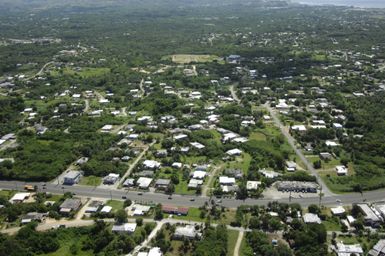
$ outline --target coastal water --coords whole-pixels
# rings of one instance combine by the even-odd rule
[[[292,0],[293,2],[297,2],[312,5],[342,5],[359,7],[366,8],[385,8],[385,0]]]

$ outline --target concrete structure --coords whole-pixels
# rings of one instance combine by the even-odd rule
[[[83,174],[79,171],[70,171],[64,175],[63,184],[68,185],[73,185],[78,183],[79,182],[82,175]]]
[[[276,186],[278,190],[278,191],[289,192],[303,192],[316,193],[318,188],[318,184],[317,183],[309,182],[288,181],[287,181],[276,182]]]

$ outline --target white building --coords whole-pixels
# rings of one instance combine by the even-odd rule
[[[339,244],[338,242],[334,248],[333,248],[337,256],[349,256],[354,255],[358,256],[363,255],[363,250],[360,244],[346,245],[341,242]]]
[[[161,165],[162,164],[154,160],[146,160],[143,162],[143,166],[148,169],[158,169]]]
[[[318,215],[311,213],[307,213],[303,215],[303,219],[305,223],[314,223],[321,224],[322,222],[320,218],[319,219]]]
[[[337,174],[337,175],[342,176],[344,176],[348,174],[348,170],[344,165],[340,165],[335,167]]]
[[[221,176],[220,175],[219,180],[220,185],[227,185],[231,186],[235,184],[236,182],[234,177]]]
[[[148,189],[148,188],[150,185],[152,181],[152,179],[150,178],[144,177],[140,177],[136,182],[139,188],[144,189]]]

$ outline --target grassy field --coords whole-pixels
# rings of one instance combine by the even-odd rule
[[[177,54],[170,56],[172,61],[175,63],[182,64],[187,64],[193,62],[201,63],[208,62],[213,62],[214,60],[218,60],[218,56],[212,55],[203,55],[185,54]]]
[[[109,206],[111,206],[113,211],[116,211],[123,208],[123,201],[112,200],[108,200],[110,201],[107,201],[106,205]]]
[[[226,164],[225,168],[230,169],[241,169],[246,176],[252,159],[249,153],[243,153],[241,157],[237,157],[235,160],[235,161],[230,162],[227,164]]]
[[[101,184],[102,179],[101,177],[91,176],[84,176],[86,177],[82,177],[79,183],[81,185],[93,186],[97,186]]]
[[[239,232],[235,230],[229,230],[227,231],[228,235],[227,251],[227,255],[229,256],[233,256],[236,242],[239,234]]]
[[[57,70],[51,72],[51,75],[54,76],[58,76],[63,74],[66,75],[78,75],[83,78],[87,78],[91,77],[100,76],[110,72],[110,69],[108,68],[83,68],[77,71],[70,68],[65,68],[59,71]]]

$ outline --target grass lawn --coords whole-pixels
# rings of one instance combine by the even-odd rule
[[[249,153],[244,153],[243,152],[242,157],[238,157],[234,160],[236,161],[229,162],[228,165],[226,164],[225,168],[234,169],[241,169],[246,176],[252,159]]]
[[[228,236],[227,251],[227,255],[229,256],[233,256],[236,242],[239,234],[239,232],[235,230],[228,230]]]
[[[341,231],[341,225],[338,220],[338,219],[329,218],[328,220],[322,222],[326,229],[326,230],[331,231]]]
[[[109,206],[111,206],[113,211],[116,211],[120,209],[123,209],[123,206],[124,202],[122,201],[112,200],[108,200],[110,201],[107,201],[106,205]]]
[[[4,197],[8,200],[9,199],[15,194],[16,194],[16,191],[10,190],[0,190],[0,197]]]
[[[82,177],[79,183],[81,185],[93,186],[97,186],[101,184],[102,179],[101,177],[91,176],[86,176]]]
[[[64,195],[56,194],[51,194],[51,196],[47,198],[46,202],[47,201],[54,201],[56,202],[60,200],[63,196]]]
[[[60,73],[67,75],[78,75],[83,78],[87,78],[91,77],[100,76],[106,74],[110,72],[110,69],[108,68],[82,68],[81,70],[77,71],[74,70],[70,68],[65,68],[60,71],[58,71],[56,70],[51,72],[52,77],[53,76],[58,76],[62,74]]]
[[[194,208],[193,207],[189,208],[189,211],[187,216],[183,216],[173,215],[174,220],[175,219],[188,220],[200,222],[204,222],[206,220],[201,218],[200,217],[200,212],[201,212],[198,208]]]
[[[249,139],[251,140],[262,141],[266,141],[266,137],[267,138],[265,134],[261,132],[254,132],[250,134]]]
[[[193,189],[188,189],[188,181],[183,181],[181,176],[183,175],[181,174],[180,173],[179,185],[178,183],[175,187],[175,192],[176,194],[189,195],[195,195],[196,193],[197,192]]]

